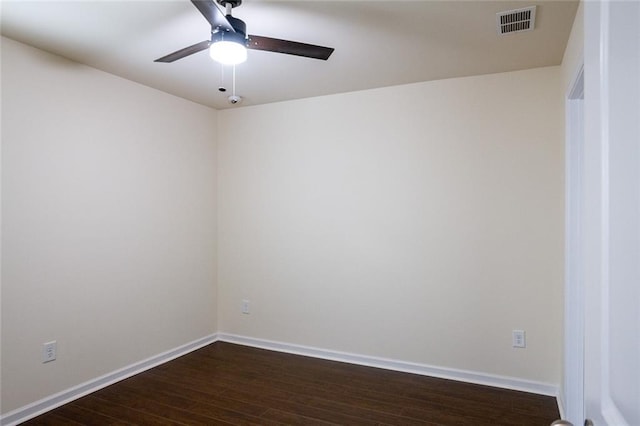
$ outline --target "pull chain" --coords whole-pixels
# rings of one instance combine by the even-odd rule
[[[220,84],[218,88],[219,91],[222,92],[226,92],[226,89],[224,85],[224,65],[222,64],[220,64],[220,70],[221,68],[220,75]]]
[[[234,97],[236,94],[236,67],[237,66],[233,65],[233,72],[232,93]]]
[[[233,65],[232,76],[232,95],[228,97],[228,101],[233,105],[236,105],[242,102],[242,97],[236,95],[236,69],[235,65]]]

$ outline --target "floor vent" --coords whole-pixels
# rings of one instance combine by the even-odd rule
[[[518,32],[530,31],[534,29],[536,6],[532,6],[530,7],[502,12],[496,14],[498,33],[501,35]]]

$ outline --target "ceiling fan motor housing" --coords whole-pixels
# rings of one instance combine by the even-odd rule
[[[226,18],[229,22],[235,31],[235,33],[220,27],[212,28],[212,42],[225,41],[232,41],[243,44],[246,44],[246,26],[245,22],[239,19],[229,15],[227,15]]]

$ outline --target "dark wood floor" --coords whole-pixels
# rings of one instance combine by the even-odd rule
[[[266,425],[288,424],[309,425],[345,424],[372,425],[548,425],[559,416],[554,398],[532,394],[347,364],[269,351],[220,342],[216,343],[96,392],[29,421],[24,425],[122,425],[126,424],[153,425],[184,424],[188,425],[243,424]]]

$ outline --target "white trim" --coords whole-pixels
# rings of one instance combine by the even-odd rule
[[[565,164],[565,292],[564,311],[565,315],[564,326],[564,370],[561,418],[576,424],[582,424],[584,420],[584,394],[583,390],[584,352],[584,297],[582,271],[583,254],[581,250],[583,237],[582,233],[584,185],[583,181],[584,163],[584,66],[580,65],[572,80],[565,99],[566,113]]]
[[[6,426],[13,426],[72,401],[110,385],[169,361],[217,341],[217,334],[210,335],[196,340],[117,370],[37,401],[3,415],[0,419],[0,424]]]
[[[578,65],[574,71],[573,77],[571,78],[569,86],[566,92],[566,100],[584,100],[584,58],[581,56],[578,62]]]
[[[556,398],[557,405],[560,417],[560,419],[562,419],[566,420],[566,411],[563,394],[561,392]]]
[[[478,372],[440,367],[417,363],[349,353],[293,344],[223,333],[218,333],[218,340],[231,343],[276,351],[354,364],[441,378],[497,387],[557,397],[558,393],[558,386],[551,384]]]
[[[610,219],[609,211],[610,207],[609,186],[609,115],[611,109],[609,103],[609,67],[610,63],[609,54],[609,42],[610,2],[606,0],[600,3],[600,101],[599,105],[600,111],[600,192],[601,196],[600,209],[600,298],[601,302],[599,315],[600,335],[599,349],[600,353],[600,399],[602,414],[605,419],[610,421],[604,413],[618,410],[607,410],[607,405],[612,406],[610,395],[609,331],[610,281]]]
[[[612,398],[611,392],[610,329],[611,308],[610,297],[611,284],[610,263],[611,254],[610,217],[611,206],[610,199],[610,141],[610,122],[611,110],[610,101],[611,85],[610,68],[611,60],[609,56],[611,40],[611,4],[610,0],[601,1],[600,8],[600,113],[601,197],[601,235],[601,256],[600,321],[600,393],[601,415],[608,425],[626,426],[628,424],[624,416]]]
[[[215,342],[220,341],[281,352],[323,359],[422,375],[539,394],[558,397],[558,386],[550,384],[478,372],[440,367],[423,364],[330,350],[224,333],[215,333],[112,372],[7,413],[0,418],[0,424],[4,426],[13,426],[110,385],[167,362]],[[559,411],[563,413],[563,406],[557,397]]]

